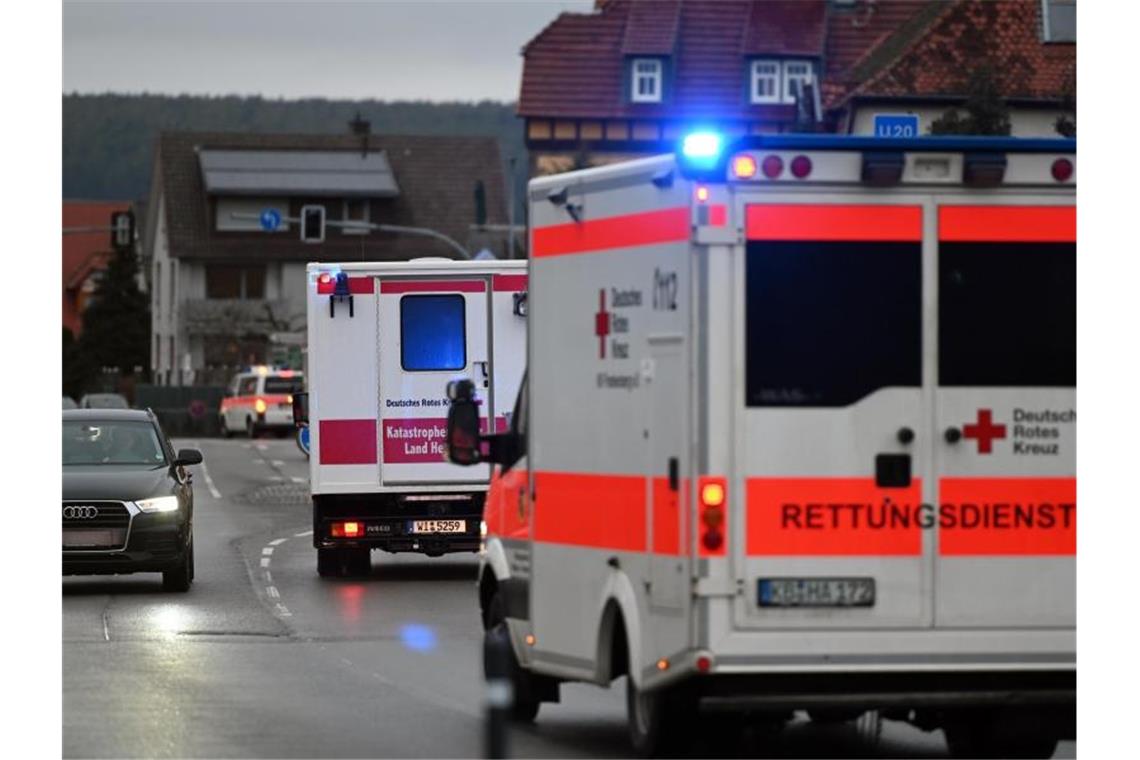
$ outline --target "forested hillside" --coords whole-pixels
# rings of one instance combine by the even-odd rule
[[[136,200],[144,198],[148,191],[155,139],[160,130],[208,130],[213,131],[331,133],[348,132],[347,124],[358,113],[371,122],[373,134],[497,135],[504,160],[516,156],[517,182],[524,181],[526,170],[522,123],[514,114],[514,104],[487,101],[474,103],[391,102],[312,99],[282,100],[232,96],[218,97],[146,95],[71,95],[63,96],[63,198]]]

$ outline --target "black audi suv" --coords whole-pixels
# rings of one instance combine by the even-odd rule
[[[188,591],[194,576],[193,525],[193,490],[187,466],[200,463],[203,457],[197,449],[181,449],[176,453],[150,410],[80,409],[63,411],[62,436],[63,481],[62,520],[63,574],[114,574],[161,571],[166,591]]]

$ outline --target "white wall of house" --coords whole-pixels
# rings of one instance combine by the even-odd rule
[[[946,110],[946,106],[931,106],[901,107],[884,104],[869,106],[860,106],[854,111],[850,130],[851,134],[874,135],[873,123],[875,114],[916,114],[919,118],[919,135],[928,135],[931,123],[941,117]],[[1017,137],[1060,137],[1054,127],[1054,121],[1064,113],[1058,109],[1010,107],[1011,135]]]

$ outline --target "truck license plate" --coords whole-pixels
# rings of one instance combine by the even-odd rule
[[[875,584],[873,578],[761,578],[758,582],[758,605],[764,607],[860,607],[873,606],[875,599]]]
[[[466,524],[464,520],[417,520],[412,522],[411,527],[411,533],[427,533],[431,534],[438,533],[466,533]]]

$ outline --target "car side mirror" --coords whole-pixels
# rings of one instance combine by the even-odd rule
[[[203,454],[197,449],[186,448],[178,450],[174,463],[177,466],[184,466],[200,464],[203,460]]]
[[[294,425],[298,427],[309,423],[309,392],[299,392],[292,394],[292,412]]]
[[[451,401],[447,419],[447,457],[452,463],[460,465],[473,465],[481,462],[479,420],[478,406],[473,401],[474,385],[469,379],[450,382],[447,389],[448,396]]]

